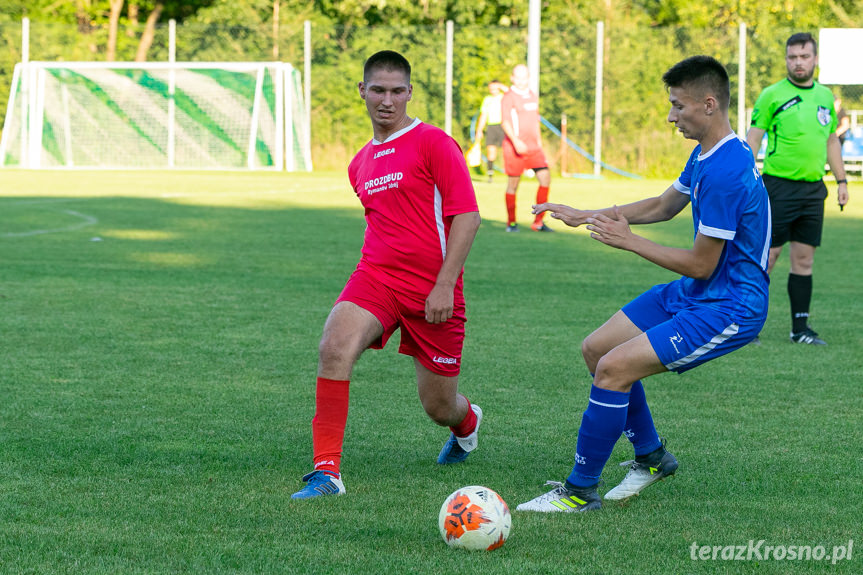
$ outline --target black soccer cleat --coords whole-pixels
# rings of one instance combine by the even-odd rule
[[[807,325],[807,328],[800,332],[790,332],[790,339],[792,343],[805,344],[821,346],[828,345],[825,341],[819,337],[817,333],[809,327]]]

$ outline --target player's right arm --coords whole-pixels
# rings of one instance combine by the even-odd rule
[[[571,227],[576,227],[585,223],[587,219],[600,214],[610,218],[614,217],[616,213],[622,214],[630,224],[647,224],[670,220],[689,204],[689,195],[680,192],[671,185],[661,195],[621,206],[614,206],[597,210],[581,210],[561,204],[547,203],[533,205],[533,213],[537,214],[548,211],[553,219],[559,220]]]

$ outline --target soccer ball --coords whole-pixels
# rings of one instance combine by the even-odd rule
[[[449,546],[470,550],[493,550],[502,546],[508,537],[511,526],[511,516],[507,504],[495,491],[483,486],[468,486],[455,491],[444,501],[439,514],[439,527],[442,537]]]

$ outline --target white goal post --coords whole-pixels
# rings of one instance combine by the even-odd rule
[[[28,168],[145,169],[237,169],[311,171],[312,165],[300,73],[289,64],[277,62],[214,63],[190,62],[160,63],[78,62],[30,62],[16,64],[0,145],[0,166]]]

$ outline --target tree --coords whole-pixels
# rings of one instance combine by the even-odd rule
[[[116,55],[117,37],[119,25],[120,13],[123,7],[124,0],[109,0],[110,7],[109,22],[108,39],[106,53],[106,61],[114,61]]]

